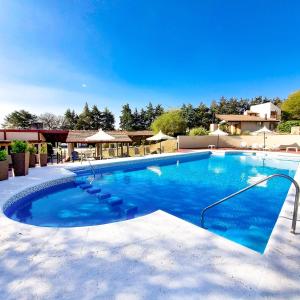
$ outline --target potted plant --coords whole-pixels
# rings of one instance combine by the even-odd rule
[[[47,146],[44,144],[43,144],[40,149],[39,158],[39,163],[41,167],[47,166],[48,155],[47,152]]]
[[[29,162],[29,157],[28,146],[27,142],[18,140],[14,140],[11,145],[11,152],[12,160],[14,171],[15,176],[24,176],[28,174]]]
[[[37,151],[35,146],[32,144],[31,143],[28,147],[28,150],[30,154],[29,162],[29,166],[30,168],[34,168],[36,164],[36,155]]]
[[[0,150],[0,181],[8,179],[8,165],[7,154],[6,150]]]

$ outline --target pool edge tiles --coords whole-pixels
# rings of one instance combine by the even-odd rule
[[[2,211],[6,216],[5,211],[8,209],[16,203],[23,199],[23,198],[27,198],[27,197],[48,189],[73,182],[75,181],[76,175],[74,174],[75,175],[70,175],[67,177],[55,179],[51,179],[33,186],[29,186],[16,193],[12,196],[2,203]]]
[[[65,179],[67,178],[61,179],[53,180],[45,182],[45,183],[34,186],[35,187],[30,187],[24,191],[28,193],[29,195],[31,191],[29,190],[32,188],[32,189],[43,190],[43,186],[46,190],[48,183],[50,187],[51,186],[58,185],[64,182],[71,181],[75,178],[73,177],[71,178]],[[265,250],[265,252],[267,248],[270,241],[272,237],[273,232],[276,226],[279,221],[280,212],[277,219],[276,223],[270,236],[267,244]],[[17,200],[21,198],[22,198],[22,192],[20,192],[10,198],[14,200],[14,196]],[[139,160],[131,160],[127,162],[129,165],[133,163],[131,162],[143,163],[143,161]],[[284,199],[283,204],[285,204],[286,200],[290,194],[291,190],[290,188],[289,190],[286,199]],[[146,161],[156,161],[156,157],[151,157],[151,158]],[[108,161],[105,165],[115,165],[118,163],[114,162],[112,164]],[[169,158],[165,156],[163,157],[159,157],[161,161],[161,159]],[[244,153],[244,151],[239,151],[239,153]],[[188,155],[190,156],[194,154],[194,153],[190,154]],[[207,150],[205,154],[209,153]],[[283,205],[281,210],[282,210],[284,205]],[[186,155],[188,154],[184,154],[184,156]],[[97,226],[99,225],[95,225],[93,226]],[[299,171],[299,166],[298,169]]]

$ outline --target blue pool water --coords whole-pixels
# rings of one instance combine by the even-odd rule
[[[41,226],[60,227],[83,226],[110,223],[144,215],[160,209],[173,215],[196,225],[200,226],[200,212],[206,206],[266,176],[276,173],[286,174],[293,177],[299,162],[286,160],[266,158],[260,155],[237,153],[228,153],[224,155],[208,154],[196,154],[144,162],[140,162],[124,166],[107,167],[97,170],[96,180],[92,182],[92,188],[101,190],[92,194],[73,183],[29,196],[5,211],[6,215],[15,220],[22,222]],[[281,178],[274,178],[208,211],[205,218],[205,227],[210,231],[262,253],[264,250],[290,186],[290,182]],[[77,183],[88,182],[92,177],[88,169],[77,170]]]

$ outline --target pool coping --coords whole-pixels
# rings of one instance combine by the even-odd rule
[[[260,274],[268,274],[269,270],[275,264],[279,257],[286,263],[291,263],[289,259],[300,256],[300,246],[296,252],[291,252],[291,246],[294,250],[294,245],[300,245],[299,240],[299,236],[294,236],[289,233],[291,224],[290,216],[293,205],[294,188],[291,186],[269,240],[263,256],[254,251],[180,219],[160,210],[148,215],[125,221],[102,225],[68,228],[58,228],[40,227],[32,225],[24,224],[14,221],[6,217],[1,209],[0,214],[0,224],[15,233],[24,232],[29,235],[35,236],[36,232],[43,234],[50,235],[68,234],[72,233],[80,235],[84,232],[103,234],[110,231],[115,232],[121,230],[124,235],[129,234],[128,229],[137,228],[143,228],[144,234],[131,235],[124,243],[121,237],[114,240],[114,247],[126,247],[126,245],[137,244],[141,243],[144,238],[162,237],[166,239],[173,235],[179,240],[178,231],[182,230],[186,235],[192,233],[193,237],[203,238],[204,244],[208,240],[216,245],[215,252],[221,251],[222,255],[232,260],[237,254],[248,258],[250,266],[259,264],[262,269]],[[73,164],[44,168],[37,168],[30,171],[29,177],[17,178],[11,179],[7,182],[0,182],[1,207],[10,199],[15,199],[16,195],[20,195],[25,190],[32,191],[37,185],[41,187],[59,182],[73,180],[74,176],[73,172],[74,168],[81,168],[89,163],[78,164]],[[190,153],[163,154],[160,156],[154,155],[143,157],[125,158],[121,160],[129,164],[134,161],[146,160],[150,160],[172,156],[179,156],[190,155]],[[251,297],[261,295],[262,292],[261,287],[266,284],[262,278],[253,278],[253,282],[255,281],[253,293],[251,291]],[[102,162],[97,160],[94,165],[101,166],[114,165],[119,163],[120,159],[113,159]],[[300,180],[300,165],[295,173],[295,179],[299,184]],[[257,151],[235,150],[224,150],[227,152],[255,152]],[[1,187],[8,184],[12,186],[5,193]],[[215,151],[200,150],[192,152],[200,153],[215,152]],[[213,254],[206,253],[207,259],[212,259]],[[282,152],[280,156],[292,156]],[[206,247],[199,242],[199,247]],[[277,156],[275,152],[268,155]],[[110,235],[107,239],[115,239]],[[299,232],[299,224],[298,225],[297,232]]]
[[[91,163],[84,161],[84,162],[72,164],[55,166],[56,169],[60,170],[64,169],[66,171],[50,179],[48,179],[37,184],[31,184],[26,187],[16,191],[7,198],[1,196],[0,205],[0,218],[3,216],[14,223],[21,224],[27,226],[40,227],[36,225],[22,223],[12,220],[5,215],[4,210],[20,199],[35,192],[54,186],[74,181],[76,177],[76,173],[73,172],[83,169],[88,169]],[[92,161],[92,165],[96,170],[105,167],[120,166],[129,165],[135,162],[146,162],[163,160],[170,157],[180,157],[189,156],[192,154],[199,155],[203,154],[216,153],[255,153],[261,155],[266,155],[273,157],[296,157],[300,162],[300,158],[296,155],[292,155],[289,153],[263,152],[252,150],[241,150],[233,149],[231,150],[195,150],[191,152],[181,153],[180,152],[174,153],[168,153],[157,155],[153,155],[125,158],[119,158],[113,159]],[[280,230],[277,229],[284,223],[285,227],[287,227],[286,220],[288,218],[293,214],[295,189],[292,183],[288,192],[281,209],[265,249],[263,255],[272,248],[273,235],[278,235]],[[300,163],[295,173],[294,179],[300,184]],[[87,227],[110,225],[108,224],[98,224],[100,225],[86,226]],[[251,251],[255,251],[242,245],[237,244]],[[35,170],[43,170],[43,168],[32,169]],[[146,216],[142,216],[136,219],[142,219]],[[77,227],[68,227],[71,229]],[[17,177],[21,179],[25,177]],[[121,222],[129,222],[125,220]],[[195,227],[199,228],[201,227],[197,226]]]

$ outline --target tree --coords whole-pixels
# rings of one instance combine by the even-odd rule
[[[58,116],[56,116],[56,128],[59,129],[66,129],[66,118],[64,116],[60,115]]]
[[[123,105],[120,118],[120,126],[122,130],[127,130],[129,131],[133,129],[132,127],[133,123],[133,117],[132,112],[130,108],[129,104],[124,104],[126,105]]]
[[[280,132],[289,133],[291,133],[291,128],[296,126],[300,126],[300,120],[289,120],[291,121],[282,122],[277,126],[277,130]]]
[[[44,113],[39,116],[39,121],[43,123],[43,128],[46,129],[50,130],[53,129],[60,129],[63,125],[64,121],[63,117],[59,116],[54,115],[56,114],[50,113]]]
[[[213,113],[204,103],[200,103],[198,107],[196,109],[197,121],[195,125],[196,126],[205,127],[203,128],[209,129],[210,124],[213,123]]]
[[[140,114],[137,109],[138,108],[135,108],[134,113],[132,115],[132,129],[134,130],[138,130],[142,129],[141,115]]]
[[[140,128],[138,129],[143,130],[149,129],[146,124],[147,122],[146,117],[147,119],[146,115],[146,111],[142,108],[140,111]]]
[[[91,129],[91,125],[92,121],[91,117],[91,113],[89,109],[89,107],[87,103],[86,102],[82,112],[79,116],[76,127],[76,129],[80,129],[85,130]]]
[[[209,131],[207,130],[206,129],[206,128],[199,126],[201,127],[193,128],[191,129],[189,133],[190,136],[208,135]]]
[[[197,126],[199,124],[197,124],[198,122],[197,113],[193,106],[190,104],[183,104],[183,106],[181,108],[181,112],[184,119],[187,125],[188,129],[190,129]]]
[[[69,109],[68,108],[64,115],[65,121],[64,129],[67,129],[72,130],[76,129],[78,120],[78,116],[73,109],[73,111],[72,111]]]
[[[173,110],[175,111],[170,111],[163,114],[154,120],[154,121],[151,126],[151,127],[154,132],[159,132],[157,131],[161,130],[166,134],[172,135],[185,134],[187,128],[187,124],[185,120],[182,115],[180,110]]]
[[[12,128],[27,129],[31,127],[33,123],[37,122],[37,116],[29,112],[24,110],[19,110],[21,111],[15,111],[5,117],[3,127],[6,128]]]
[[[299,120],[300,118],[300,90],[297,91],[289,95],[287,99],[282,103],[281,108],[286,115],[287,115],[290,120],[293,119]]]
[[[148,130],[151,126],[151,125],[155,119],[156,115],[155,117],[155,111],[151,102],[150,101],[147,107],[146,106],[145,122],[146,127]]]
[[[164,107],[163,109],[162,105],[158,104],[155,108],[155,109],[154,113],[155,117],[156,118],[163,114],[164,112]]]
[[[102,116],[101,125],[103,130],[114,130],[114,126],[115,120],[114,115],[107,109],[109,108],[105,108],[103,112],[102,111]]]
[[[102,125],[103,119],[102,112],[100,111],[96,105],[95,104],[92,108],[90,115],[91,115],[91,122],[90,126],[92,130],[93,129],[97,130],[103,127]]]

